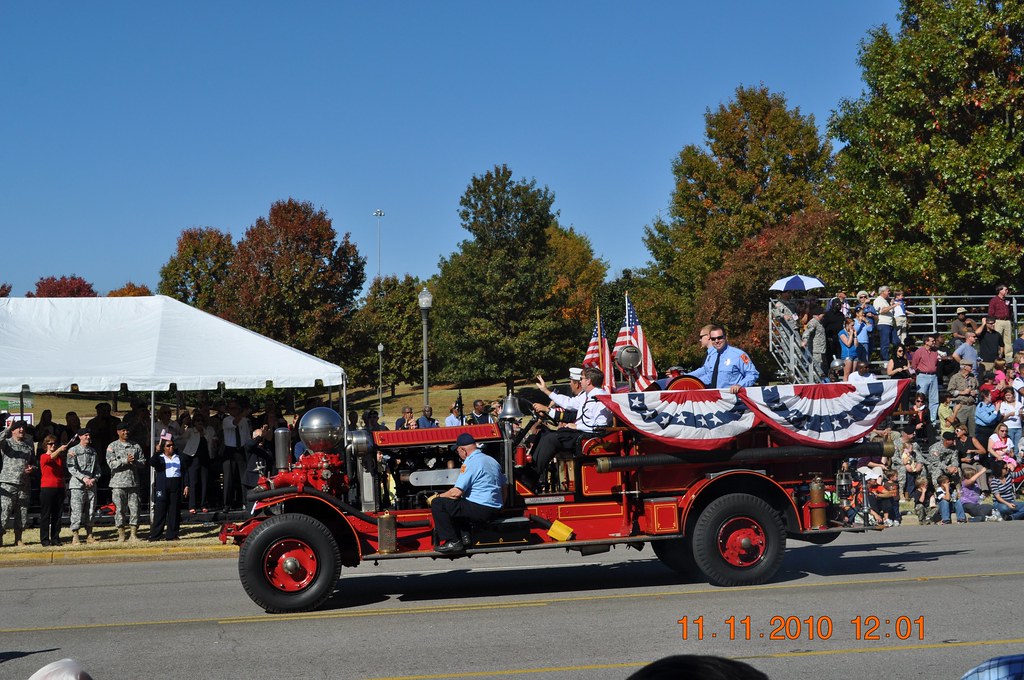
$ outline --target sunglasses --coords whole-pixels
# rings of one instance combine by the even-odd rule
[[[714,342],[714,341],[718,341],[726,339],[725,338],[725,336],[709,336],[709,339]]]

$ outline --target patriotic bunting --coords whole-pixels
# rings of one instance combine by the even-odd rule
[[[755,425],[755,415],[738,398],[727,390],[693,390],[687,391],[639,392],[602,395],[597,397],[628,426],[644,434],[676,447],[704,450],[712,450],[726,445],[734,438],[746,432]]]
[[[744,388],[734,395],[727,390],[701,390],[623,393],[597,397],[628,427],[674,447],[695,450],[714,450],[728,445],[730,441],[762,423],[771,428],[778,441],[811,445],[822,448],[839,448],[853,444],[871,432],[895,407],[900,394],[910,384],[910,380],[887,380],[856,384],[844,383]]]

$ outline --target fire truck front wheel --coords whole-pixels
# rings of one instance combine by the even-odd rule
[[[264,520],[243,542],[239,556],[239,570],[242,586],[251,599],[269,613],[287,613],[313,610],[325,602],[331,594],[340,575],[340,550],[330,531],[319,521],[307,515],[295,513],[287,513]]]
[[[724,586],[756,585],[766,582],[776,573],[782,561],[785,545],[785,531],[782,518],[769,504],[760,498],[747,494],[728,494],[711,502],[696,521],[693,534],[693,553],[697,565],[713,585]]]

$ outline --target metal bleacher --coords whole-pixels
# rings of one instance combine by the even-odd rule
[[[968,309],[967,318],[978,322],[986,313],[991,295],[981,296],[906,296],[909,323],[908,342],[912,341],[919,346],[922,337],[931,334],[949,335],[951,322],[956,316],[955,310],[959,307]],[[809,383],[820,381],[820,372],[812,365],[810,353],[802,348],[800,332],[795,332],[773,312],[778,301],[772,298],[769,303],[769,349],[779,368],[778,377],[782,382]],[[795,310],[809,303],[824,307],[831,298],[820,298],[811,296],[802,300],[789,300],[785,304]],[[1009,295],[1007,299],[1014,319],[1020,319],[1019,312],[1024,309],[1024,296]],[[885,368],[876,352],[871,358],[875,373],[884,373]],[[851,305],[856,303],[855,297],[850,298]],[[876,296],[872,290],[872,299]]]

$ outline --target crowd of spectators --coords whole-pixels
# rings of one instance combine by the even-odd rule
[[[999,284],[983,312],[973,318],[966,307],[958,307],[947,332],[923,335],[918,346],[909,333],[913,311],[907,308],[903,292],[881,285],[875,295],[861,289],[853,300],[842,289],[822,307],[812,301],[798,306],[784,296],[773,307],[774,322],[783,333],[797,336],[823,381],[863,382],[884,379],[911,379],[911,385],[902,394],[894,423],[875,436],[892,440],[896,453],[887,459],[851,461],[864,481],[859,498],[866,496],[871,521],[893,525],[900,523],[899,501],[913,502],[922,523],[949,523],[953,518],[978,520],[1024,519],[1024,506],[1016,501],[1016,485],[1024,483],[1024,460],[1021,449],[1022,417],[1024,413],[1024,325],[1014,333],[1012,308],[1007,298],[1010,288]],[[852,506],[850,519],[857,514]]]
[[[96,416],[83,426],[77,412],[67,412],[64,423],[56,423],[50,410],[44,410],[35,424],[14,420],[0,435],[0,546],[4,541],[4,529],[13,529],[15,545],[23,544],[31,500],[38,488],[40,544],[57,548],[65,542],[60,533],[66,504],[72,544],[97,541],[93,524],[100,515],[113,515],[118,541],[138,541],[140,506],[154,502],[149,540],[178,540],[180,515],[201,516],[207,521],[243,507],[246,492],[257,484],[259,465],[268,468],[272,461],[271,443],[274,428],[294,426],[297,419],[286,419],[274,400],[267,400],[258,414],[245,399],[235,399],[178,410],[176,416],[169,405],[158,406],[153,429],[147,403],[139,398],[121,419],[113,415],[110,403],[96,404]]]

